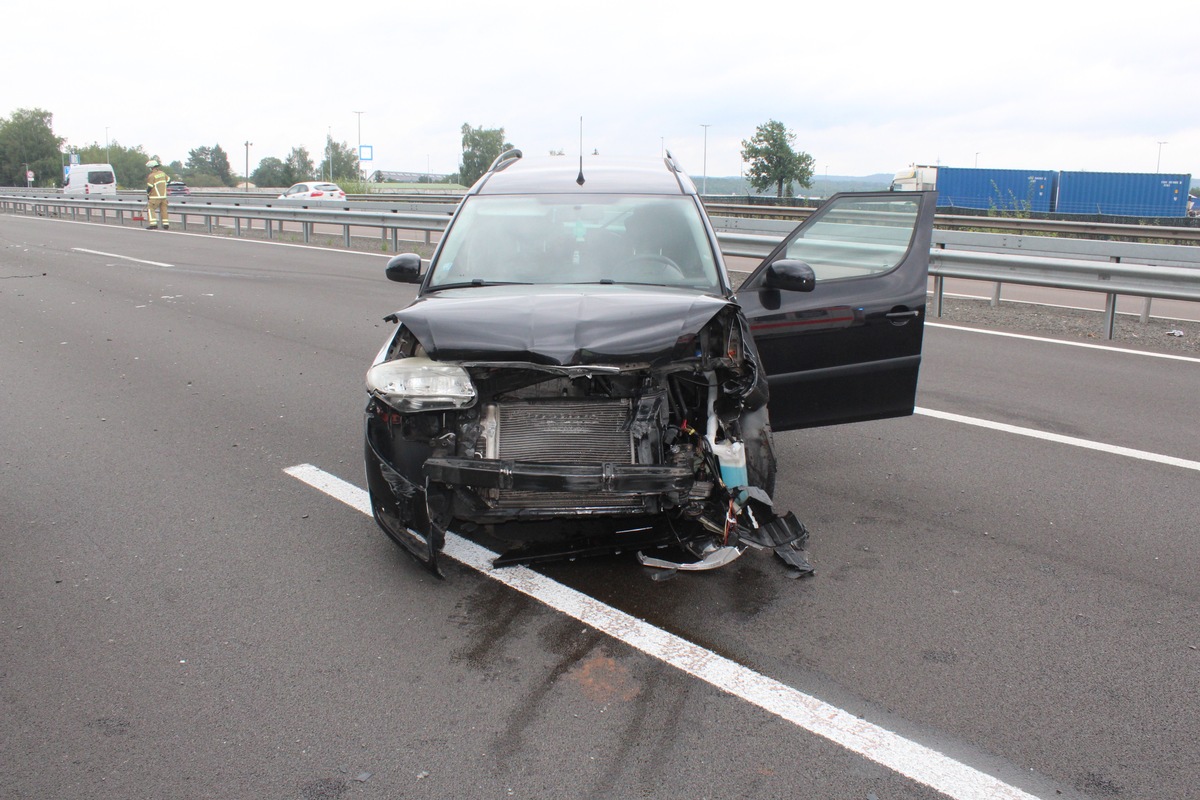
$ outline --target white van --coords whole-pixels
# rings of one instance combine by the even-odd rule
[[[68,196],[117,195],[115,172],[111,164],[72,164],[70,168],[63,189],[63,194]]]

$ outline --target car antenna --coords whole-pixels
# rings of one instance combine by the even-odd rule
[[[583,173],[583,118],[581,115],[580,120],[579,151],[579,171],[576,182],[580,187],[586,182]]]

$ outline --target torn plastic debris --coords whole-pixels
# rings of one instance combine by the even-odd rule
[[[701,571],[714,569],[730,563],[740,557],[746,548],[734,546],[720,546],[707,550],[701,559],[695,562],[673,562],[648,556],[643,553],[638,552],[638,559],[642,565],[655,568],[685,571]]]
[[[1184,331],[1178,329],[1174,329],[1167,332],[1167,335],[1175,337],[1184,337]]]

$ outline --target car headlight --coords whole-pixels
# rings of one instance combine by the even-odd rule
[[[459,366],[439,363],[423,357],[410,357],[378,363],[370,368],[366,377],[367,390],[394,409],[404,413],[468,408],[475,403],[477,396],[475,388],[467,372]]]

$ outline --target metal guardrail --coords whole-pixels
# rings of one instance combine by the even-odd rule
[[[955,278],[996,283],[991,303],[998,304],[1003,283],[1097,292],[1106,296],[1103,327],[1106,338],[1114,338],[1117,298],[1122,295],[1146,298],[1141,319],[1149,319],[1149,300],[1156,298],[1200,302],[1200,246],[1140,243],[936,230],[933,235],[929,272],[934,279],[933,313],[942,316],[945,279]],[[757,258],[765,257],[794,226],[794,221],[712,217],[724,255]]]
[[[934,232],[929,271],[934,280],[934,313],[941,316],[945,278],[995,282],[994,304],[999,302],[999,287],[1006,283],[1098,292],[1106,295],[1104,327],[1107,338],[1113,338],[1117,297],[1124,295],[1147,298],[1143,319],[1149,317],[1149,298],[1160,298],[1200,302],[1200,246],[1107,241],[940,230]],[[229,219],[240,237],[243,223],[262,222],[268,239],[283,231],[283,223],[300,224],[305,243],[311,241],[314,225],[340,226],[345,246],[351,246],[351,226],[377,228],[393,252],[399,251],[401,230],[422,233],[426,242],[446,228],[454,205],[402,201],[385,206],[377,201],[313,202],[224,195],[219,203],[213,198],[171,197],[171,210],[186,230],[188,217],[203,219],[203,227],[211,232]],[[4,211],[91,218],[96,214],[106,223],[110,214],[122,225],[144,214],[145,202],[141,194],[90,200],[43,193],[0,195],[0,206]],[[711,217],[723,255],[757,258],[765,257],[796,224],[795,220],[715,216]],[[1152,235],[1157,239],[1164,228],[1154,227]]]
[[[235,235],[241,236],[243,220],[251,228],[253,222],[260,221],[269,240],[283,234],[283,223],[298,223],[305,243],[311,242],[316,224],[341,227],[344,246],[351,247],[351,227],[380,228],[382,241],[398,252],[401,231],[423,232],[425,242],[430,244],[432,234],[444,230],[450,218],[449,210],[414,204],[400,204],[383,208],[378,203],[340,202],[252,198],[244,199],[229,194],[217,202],[211,199],[194,199],[189,196],[173,196],[168,198],[172,217],[179,220],[179,229],[188,230],[189,218],[200,218],[202,227],[210,233],[221,226],[221,220],[232,220]],[[144,194],[119,195],[102,198],[85,198],[23,194],[18,195],[0,195],[0,208],[7,212],[11,209],[47,216],[62,216],[89,221],[96,215],[105,223],[111,214],[118,224],[141,221],[146,209]],[[423,210],[408,210],[415,206]]]
[[[1153,239],[1173,242],[1200,244],[1200,228],[1166,225],[1138,225],[1111,222],[1045,219],[955,214],[939,210],[935,215],[935,225],[941,229],[1009,231],[1024,234],[1063,234],[1074,237],[1108,237],[1116,239]],[[705,206],[710,214],[745,220],[770,218],[794,221],[793,225],[808,217],[816,209],[801,207],[725,204],[706,201]]]

